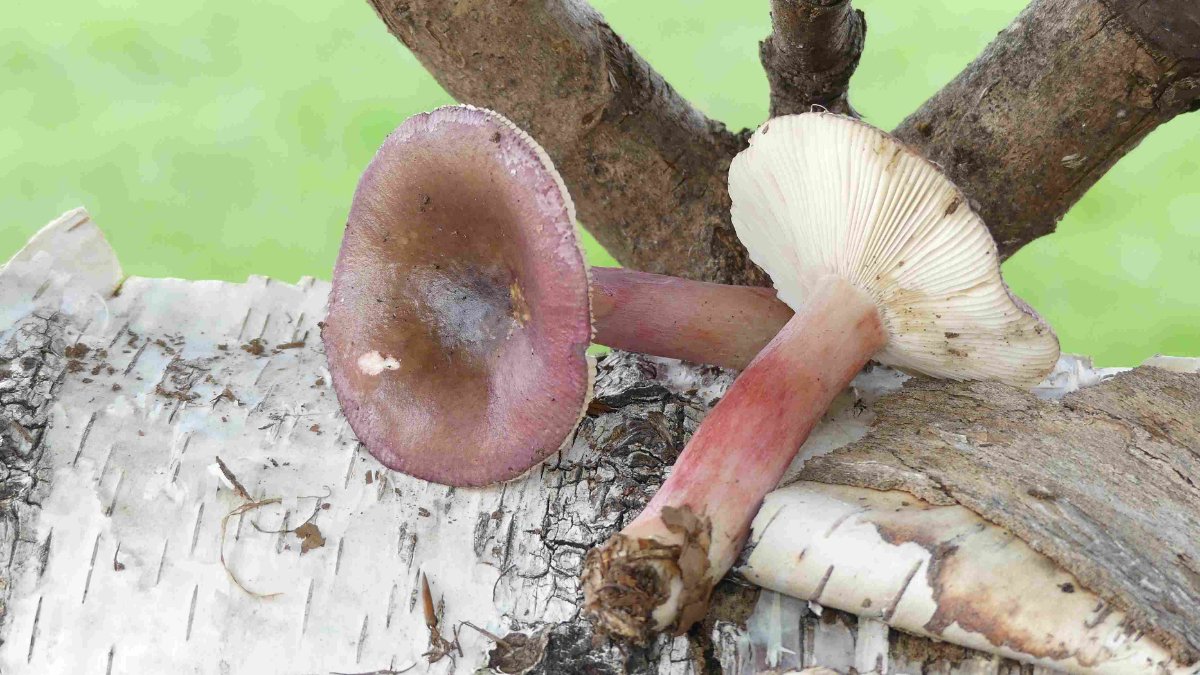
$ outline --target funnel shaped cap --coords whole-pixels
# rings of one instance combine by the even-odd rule
[[[391,468],[431,481],[458,486],[476,486],[515,478],[560,448],[573,432],[590,397],[592,370],[586,352],[591,334],[587,268],[574,229],[574,208],[547,155],[530,137],[495,112],[455,105],[410,118],[390,135],[363,174],[355,194],[336,267],[323,338],[334,386],[350,425],[372,455]]]

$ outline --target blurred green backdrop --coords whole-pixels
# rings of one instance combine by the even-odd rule
[[[240,280],[253,273],[293,280],[302,275],[328,278],[356,177],[388,131],[407,116],[451,100],[403,47],[391,38],[365,2],[210,1],[203,3],[158,3],[141,0],[97,0],[72,6],[22,2],[9,9],[0,36],[0,259],[6,259],[37,228],[69,207],[87,205],[133,275]],[[1200,355],[1200,190],[1200,119],[1186,116],[1161,129],[1126,158],[1074,209],[1055,235],[1031,244],[1005,265],[1010,284],[1058,328],[1065,350],[1094,354],[1101,364],[1133,364],[1156,352]],[[768,3],[691,0],[595,0],[612,25],[693,103],[733,128],[756,126],[766,115],[766,83],[757,59],[757,42],[769,32]],[[855,0],[870,24],[866,52],[852,86],[852,101],[870,122],[889,129],[952,77],[1023,7],[1022,0],[918,1]],[[589,251],[596,262],[608,259],[593,243]]]

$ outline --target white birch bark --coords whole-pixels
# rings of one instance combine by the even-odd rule
[[[575,446],[521,479],[486,490],[455,490],[387,471],[362,450],[338,410],[317,336],[329,285],[306,278],[293,285],[256,277],[243,284],[125,277],[99,230],[80,209],[47,227],[0,272],[0,356],[4,369],[7,567],[0,661],[5,672],[205,673],[413,671],[467,673],[484,666],[493,641],[462,621],[499,635],[559,624],[549,639],[562,664],[591,639],[576,605],[578,564],[587,548],[613,530],[661,479],[664,451],[703,411],[659,384],[637,388],[611,378],[600,384],[599,400],[616,391],[646,419],[634,427],[617,415],[587,420]],[[626,656],[614,648],[575,655],[602,664],[656,664],[661,672],[689,673],[694,661],[690,640],[681,637]],[[459,647],[433,663],[418,579],[427,574],[441,631]],[[713,657],[737,663],[745,641],[742,631],[722,629]],[[224,519],[247,502],[216,466],[219,456],[255,501],[280,500]],[[613,462],[588,446],[600,437],[626,449],[625,461]],[[320,533],[306,552],[295,529],[307,521]],[[713,370],[701,385],[729,378]]]
[[[602,360],[596,402],[570,448],[520,479],[490,489],[454,490],[385,470],[361,449],[337,408],[317,336],[329,285],[308,278],[293,285],[256,277],[243,284],[124,277],[115,256],[85,212],[77,209],[45,229],[0,272],[0,538],[0,668],[6,673],[261,673],[475,672],[490,662],[514,672],[680,673],[793,671],[820,666],[839,672],[1016,673],[1014,662],[898,634],[882,624],[767,591],[723,583],[709,620],[691,634],[634,650],[593,644],[589,625],[579,616],[577,575],[584,552],[625,524],[653,493],[694,427],[732,379],[728,372],[618,353]],[[905,376],[879,367],[861,375],[852,394],[841,397],[803,455],[820,455],[866,435],[876,398],[899,387]],[[439,631],[457,647],[434,659],[421,596],[421,574],[429,580]],[[1051,386],[1068,389],[1100,374],[1069,361]],[[216,464],[219,456],[248,494],[244,496]],[[505,640],[490,658],[495,642],[466,621]]]
[[[960,505],[934,506],[905,493],[801,481],[770,494],[757,519],[747,563],[739,570],[750,581],[794,597],[809,599],[869,618],[860,619],[859,642],[864,642],[864,623],[874,626],[881,621],[909,632],[1074,673],[1117,675],[1196,673],[1198,668],[1177,663],[1166,649],[1148,636],[1129,630],[1127,616],[1081,585],[1078,580],[1011,534]],[[944,606],[970,599],[972,626],[953,622],[943,626],[935,620]],[[872,670],[867,659],[856,659],[855,668]]]

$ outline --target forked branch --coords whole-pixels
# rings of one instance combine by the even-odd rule
[[[731,157],[743,147],[744,139],[691,107],[582,0],[515,0],[509,3],[438,0],[369,0],[385,23],[447,90],[459,100],[496,109],[526,129],[549,151],[575,198],[581,222],[625,265],[644,270],[722,282],[762,283],[762,273],[750,263],[730,227],[726,175]],[[895,134],[942,167],[969,196],[1006,255],[1052,230],[1056,222],[1115,162],[1155,128],[1200,103],[1200,6],[1190,0],[1035,0],[969,67],[896,129]],[[816,70],[819,65],[853,61],[863,35],[849,4],[834,2],[824,9],[844,12],[846,23],[823,23],[837,14],[794,24],[801,6],[816,7],[829,0],[774,0],[777,27],[763,47],[773,82],[786,72],[795,76],[773,86],[776,113],[818,101],[793,84],[837,71],[848,77],[852,68]],[[821,24],[843,31],[827,42],[783,44],[780,37],[810,34]],[[836,95],[827,107],[844,105],[844,89],[815,87],[818,96]]]

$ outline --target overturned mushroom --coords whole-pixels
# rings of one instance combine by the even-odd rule
[[[561,447],[569,437],[589,401],[591,369],[586,355],[594,313],[598,340],[618,348],[736,367],[744,366],[792,314],[770,289],[723,286],[616,269],[593,269],[594,287],[577,238],[572,201],[545,152],[526,134],[495,112],[455,105],[410,118],[387,139],[364,173],[356,191],[337,263],[323,337],[334,386],[350,425],[371,453],[388,467],[422,478],[451,485],[481,485],[514,478]]]
[[[775,485],[834,396],[843,389],[869,359],[948,379],[993,379],[1021,386],[1033,386],[1053,367],[1058,355],[1057,338],[1032,310],[1010,294],[1001,277],[995,243],[960,191],[933,166],[883,132],[853,120],[828,113],[777,118],[764,125],[730,167],[733,224],[753,259],[771,275],[780,297],[798,312],[753,361],[697,430],[660,491],[632,523],[588,556],[583,573],[586,607],[604,632],[641,642],[657,631],[684,632],[704,614],[711,588],[733,563],[764,495]]]
[[[470,108],[445,108],[410,118],[387,139],[362,176],[353,201],[334,274],[329,309],[322,334],[334,387],[349,423],[369,451],[386,466],[418,477],[450,485],[481,485],[515,477],[560,447],[578,422],[589,400],[591,370],[586,353],[591,336],[587,275],[563,192],[544,168],[547,162],[518,130]]]

